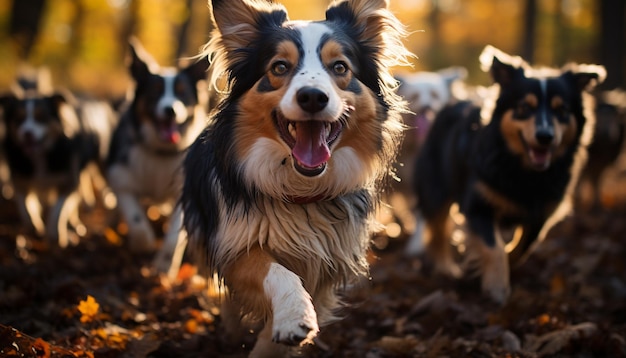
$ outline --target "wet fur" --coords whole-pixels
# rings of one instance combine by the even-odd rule
[[[447,107],[438,115],[416,163],[416,189],[420,214],[426,222],[425,237],[419,231],[411,240],[424,241],[438,271],[454,276],[460,276],[461,270],[454,261],[449,232],[444,229],[448,223],[448,213],[452,203],[458,203],[465,220],[466,268],[476,270],[482,279],[482,290],[497,302],[504,302],[510,293],[509,272],[509,260],[518,261],[528,253],[532,245],[543,240],[548,230],[569,211],[571,192],[586,161],[586,149],[593,133],[594,118],[591,105],[585,102],[589,97],[584,91],[588,84],[603,80],[604,67],[588,65],[569,65],[560,70],[538,70],[532,68],[518,57],[512,57],[488,45],[480,59],[501,88],[491,116],[485,121],[481,115],[481,108],[470,102],[463,102]],[[506,248],[516,227],[521,227],[523,232]],[[552,136],[542,136],[545,122]],[[539,145],[539,139],[547,144]]]
[[[399,114],[405,108],[392,90],[393,79],[387,70],[391,64],[405,64],[409,54],[400,42],[404,30],[387,9],[386,1],[358,0],[332,4],[327,11],[327,20],[306,25],[302,22],[289,22],[284,6],[260,1],[213,1],[212,8],[217,29],[205,52],[213,57],[214,74],[226,74],[227,92],[210,124],[190,149],[184,163],[185,181],[183,190],[184,226],[190,236],[190,250],[199,258],[201,266],[218,275],[229,289],[229,300],[237,306],[233,319],[246,315],[261,319],[265,325],[250,356],[274,356],[289,353],[287,346],[310,343],[321,327],[334,319],[339,302],[335,291],[367,273],[366,255],[373,226],[372,216],[398,147],[402,128]],[[339,138],[329,146],[331,153],[329,160],[313,170],[299,168],[288,144],[282,139],[275,119],[278,110],[296,121],[303,115],[315,117],[328,122],[345,121]],[[293,104],[295,93],[304,87],[325,91],[329,104],[313,114],[300,114],[304,110]],[[316,56],[306,55],[300,46],[318,48],[324,66]],[[316,32],[327,32],[325,45],[319,46]],[[310,26],[309,36],[304,40],[301,26]],[[282,60],[287,64],[288,71],[283,73]]]

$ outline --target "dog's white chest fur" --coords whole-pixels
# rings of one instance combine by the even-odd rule
[[[156,202],[165,202],[174,199],[177,194],[181,184],[181,174],[180,167],[184,154],[168,155],[167,156],[157,155],[140,146],[135,146],[129,150],[127,163],[118,163],[111,167],[109,178],[113,187],[119,188],[133,193],[139,197],[146,197],[150,198]]]

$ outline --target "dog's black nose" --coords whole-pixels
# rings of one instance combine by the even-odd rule
[[[536,130],[535,136],[539,144],[543,145],[547,145],[551,143],[554,136],[553,132],[551,129],[547,128],[541,128]]]
[[[299,105],[304,111],[311,113],[315,113],[320,111],[324,109],[328,103],[329,98],[325,93],[318,89],[313,87],[303,87],[297,91],[296,97]]]
[[[170,106],[168,106],[163,108],[163,115],[167,118],[174,118],[176,114],[174,108]]]

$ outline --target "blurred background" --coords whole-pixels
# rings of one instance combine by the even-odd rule
[[[73,90],[99,96],[118,96],[124,93],[129,80],[124,61],[127,49],[127,37],[135,35],[162,65],[173,65],[179,58],[196,54],[209,37],[211,27],[207,0],[0,0],[0,90],[6,89],[22,66],[50,66],[55,84],[61,84]],[[392,9],[411,32],[405,43],[418,57],[414,62],[415,70],[434,70],[453,65],[465,66],[469,72],[468,83],[487,84],[489,79],[479,69],[477,57],[486,44],[491,44],[509,53],[520,55],[532,63],[558,67],[569,61],[604,64],[609,74],[603,88],[608,89],[623,87],[626,82],[625,37],[626,0],[391,0]],[[321,19],[329,2],[320,0],[280,0],[287,8],[291,19]]]

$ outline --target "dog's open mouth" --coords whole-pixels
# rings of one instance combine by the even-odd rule
[[[551,157],[551,152],[549,147],[542,146],[540,147],[529,147],[529,158],[532,165],[537,169],[541,170],[545,169],[550,165]]]
[[[520,131],[519,136],[527,152],[529,163],[533,169],[541,171],[546,169],[550,166],[552,158],[552,147],[549,145],[538,145],[536,144],[532,145],[526,141],[522,133]]]
[[[274,117],[281,139],[291,148],[294,161],[294,166],[297,171],[303,175],[311,177],[319,175],[324,172],[328,161],[331,155],[330,147],[337,140],[343,129],[347,114],[336,121],[330,122],[315,120],[292,121],[284,117],[279,111],[274,111]]]
[[[177,144],[181,139],[181,135],[179,130],[179,126],[173,122],[165,122],[161,123],[157,123],[156,126],[160,138],[162,142],[173,144]]]

